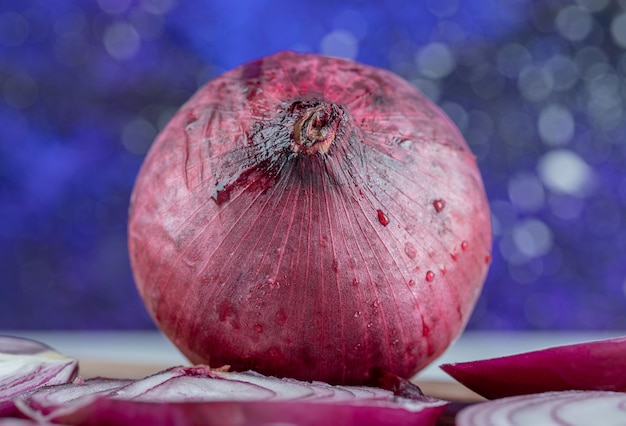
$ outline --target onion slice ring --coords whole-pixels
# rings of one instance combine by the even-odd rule
[[[310,425],[332,424],[337,425],[434,425],[449,402],[409,392],[403,386],[399,394],[382,388],[362,386],[334,386],[320,382],[304,382],[261,375],[253,372],[241,372],[233,373],[213,371],[203,366],[175,367],[135,381],[105,382],[101,379],[91,379],[71,385],[42,388],[23,395],[15,403],[24,415],[36,421],[76,425],[107,424],[125,425],[148,424],[171,425],[213,425],[228,426],[281,424]]]
[[[45,344],[33,340],[10,336],[0,336],[0,417],[7,417],[16,413],[16,409],[13,400],[17,395],[43,386],[61,384],[71,382],[76,377],[78,370],[78,364],[77,360],[63,356]]]
[[[622,391],[626,390],[626,336],[559,346],[502,357],[466,362],[446,364],[440,366],[445,372],[470,389],[488,399],[553,391],[576,390],[589,390]]]
[[[560,391],[510,397],[475,404],[461,410],[456,417],[456,426],[519,426],[526,425],[557,426],[620,425],[626,423],[626,394],[620,392],[600,391]]]

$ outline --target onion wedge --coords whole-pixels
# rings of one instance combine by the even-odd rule
[[[0,336],[0,417],[7,417],[17,412],[12,399],[24,392],[43,386],[61,384],[70,382],[77,376],[78,364],[77,360],[63,356],[44,344],[33,340],[9,336]]]
[[[121,425],[213,425],[226,426],[282,424],[297,425],[434,425],[448,402],[414,394],[410,397],[399,396],[388,390],[363,386],[333,386],[320,382],[306,382],[265,376],[252,372],[216,372],[202,366],[190,367],[175,367],[138,380],[116,385],[112,382],[93,384],[91,379],[81,384],[46,387],[23,395],[15,401],[23,414],[36,421],[78,425],[112,424]]]
[[[574,390],[595,390],[618,391],[626,390],[626,337],[620,337],[559,346],[509,356],[466,362],[446,364],[440,366],[445,372],[470,389],[488,399],[492,399],[510,396],[553,391]]]
[[[626,424],[626,394],[620,392],[600,391],[560,391],[510,397],[475,404],[461,410],[456,417],[456,426],[587,426],[591,425],[614,426]]]

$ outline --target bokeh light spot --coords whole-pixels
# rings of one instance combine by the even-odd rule
[[[573,5],[561,9],[557,14],[555,22],[557,30],[561,36],[571,41],[580,41],[587,37],[592,28],[593,20],[588,10],[578,6]]]
[[[599,12],[603,10],[610,4],[611,0],[576,0],[577,3],[582,7],[591,12]]]
[[[532,102],[536,102],[544,100],[551,94],[554,86],[554,77],[544,69],[533,65],[525,66],[520,73],[518,80],[518,87],[523,97],[527,100]]]
[[[432,101],[436,103],[439,101],[441,94],[441,90],[439,85],[437,81],[426,78],[418,78],[411,80],[411,83],[427,97]]]
[[[440,105],[442,109],[455,124],[461,133],[463,133],[467,130],[469,123],[469,116],[465,109],[460,104],[452,102],[447,102]]]
[[[141,9],[134,9],[129,15],[129,21],[139,34],[142,40],[149,39],[147,40],[157,39],[162,33],[164,21],[162,15],[147,12]]]
[[[563,149],[556,149],[546,153],[539,159],[538,166],[539,175],[546,187],[555,192],[581,196],[586,195],[592,185],[594,177],[592,169],[588,165],[580,156],[571,150]]]
[[[614,17],[611,23],[610,30],[611,35],[613,40],[619,47],[626,48],[626,13],[622,13]]]
[[[427,45],[418,51],[416,58],[417,65],[422,75],[429,78],[436,79],[442,78],[450,74],[454,69],[456,65],[455,60],[450,50],[447,45],[443,43],[435,42]]]
[[[532,173],[524,172],[525,173],[520,173],[511,178],[508,185],[508,190],[509,198],[514,205],[523,211],[532,212],[537,211],[544,207],[545,201],[545,195],[542,183],[536,175]]]
[[[104,45],[108,53],[114,58],[119,60],[130,59],[137,53],[140,47],[140,38],[138,33],[133,26],[126,22],[117,22],[110,25],[105,31],[103,38]]]
[[[156,128],[146,119],[138,117],[125,125],[122,131],[121,138],[122,143],[128,151],[136,155],[142,156],[146,154],[154,139],[157,133]]]
[[[510,78],[518,78],[520,71],[525,67],[531,64],[532,60],[531,54],[525,46],[517,43],[511,43],[505,45],[499,49],[496,55],[496,63],[498,71],[503,75]]]
[[[561,91],[565,91],[573,87],[579,78],[579,71],[577,66],[573,60],[568,56],[561,54],[556,54],[546,61],[544,68],[551,76],[552,78],[554,90]]]
[[[538,122],[538,131],[541,138],[546,144],[554,146],[567,144],[574,135],[574,119],[571,112],[566,108],[560,105],[552,104],[542,109],[539,115]]]
[[[551,231],[545,223],[537,219],[528,219],[518,223],[513,230],[513,239],[519,252],[529,257],[538,257],[547,254],[552,247],[553,243],[553,235]]]
[[[15,12],[7,12],[0,15],[0,44],[1,44],[7,47],[15,47],[21,45],[27,37],[29,33],[29,25],[27,20],[21,15]]]
[[[350,59],[355,59],[358,53],[358,40],[351,32],[343,30],[336,30],[329,33],[322,38],[320,45],[320,51],[326,55]]]

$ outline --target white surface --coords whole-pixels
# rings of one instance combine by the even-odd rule
[[[177,349],[160,333],[153,331],[113,331],[109,332],[93,331],[52,331],[38,332],[0,331],[0,334],[19,336],[34,339],[49,345],[63,354],[82,360],[148,364],[168,366],[186,364],[187,362]],[[423,380],[453,380],[437,367],[445,363],[468,361],[512,354],[559,345],[619,336],[626,334],[618,331],[610,333],[596,332],[485,332],[467,331],[438,359],[417,376]]]
[[[155,331],[43,331],[39,332],[31,331],[0,331],[0,334],[9,335],[34,339],[46,344],[62,354],[79,359],[85,359],[101,361],[153,364],[174,365],[187,364],[186,360],[174,346],[161,334]]]

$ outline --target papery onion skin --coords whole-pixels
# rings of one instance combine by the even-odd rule
[[[470,389],[488,399],[552,391],[583,390],[626,391],[626,336],[557,346],[539,350],[495,358],[440,365],[443,370]]]
[[[478,166],[465,141],[446,115],[407,82],[392,73],[343,59],[287,52],[260,59],[228,72],[204,85],[175,115],[154,142],[142,166],[133,191],[129,219],[129,250],[137,288],[156,324],[192,362],[295,378],[347,384],[368,383],[373,368],[408,378],[440,355],[465,326],[482,286],[488,268],[491,237],[489,210]]]

